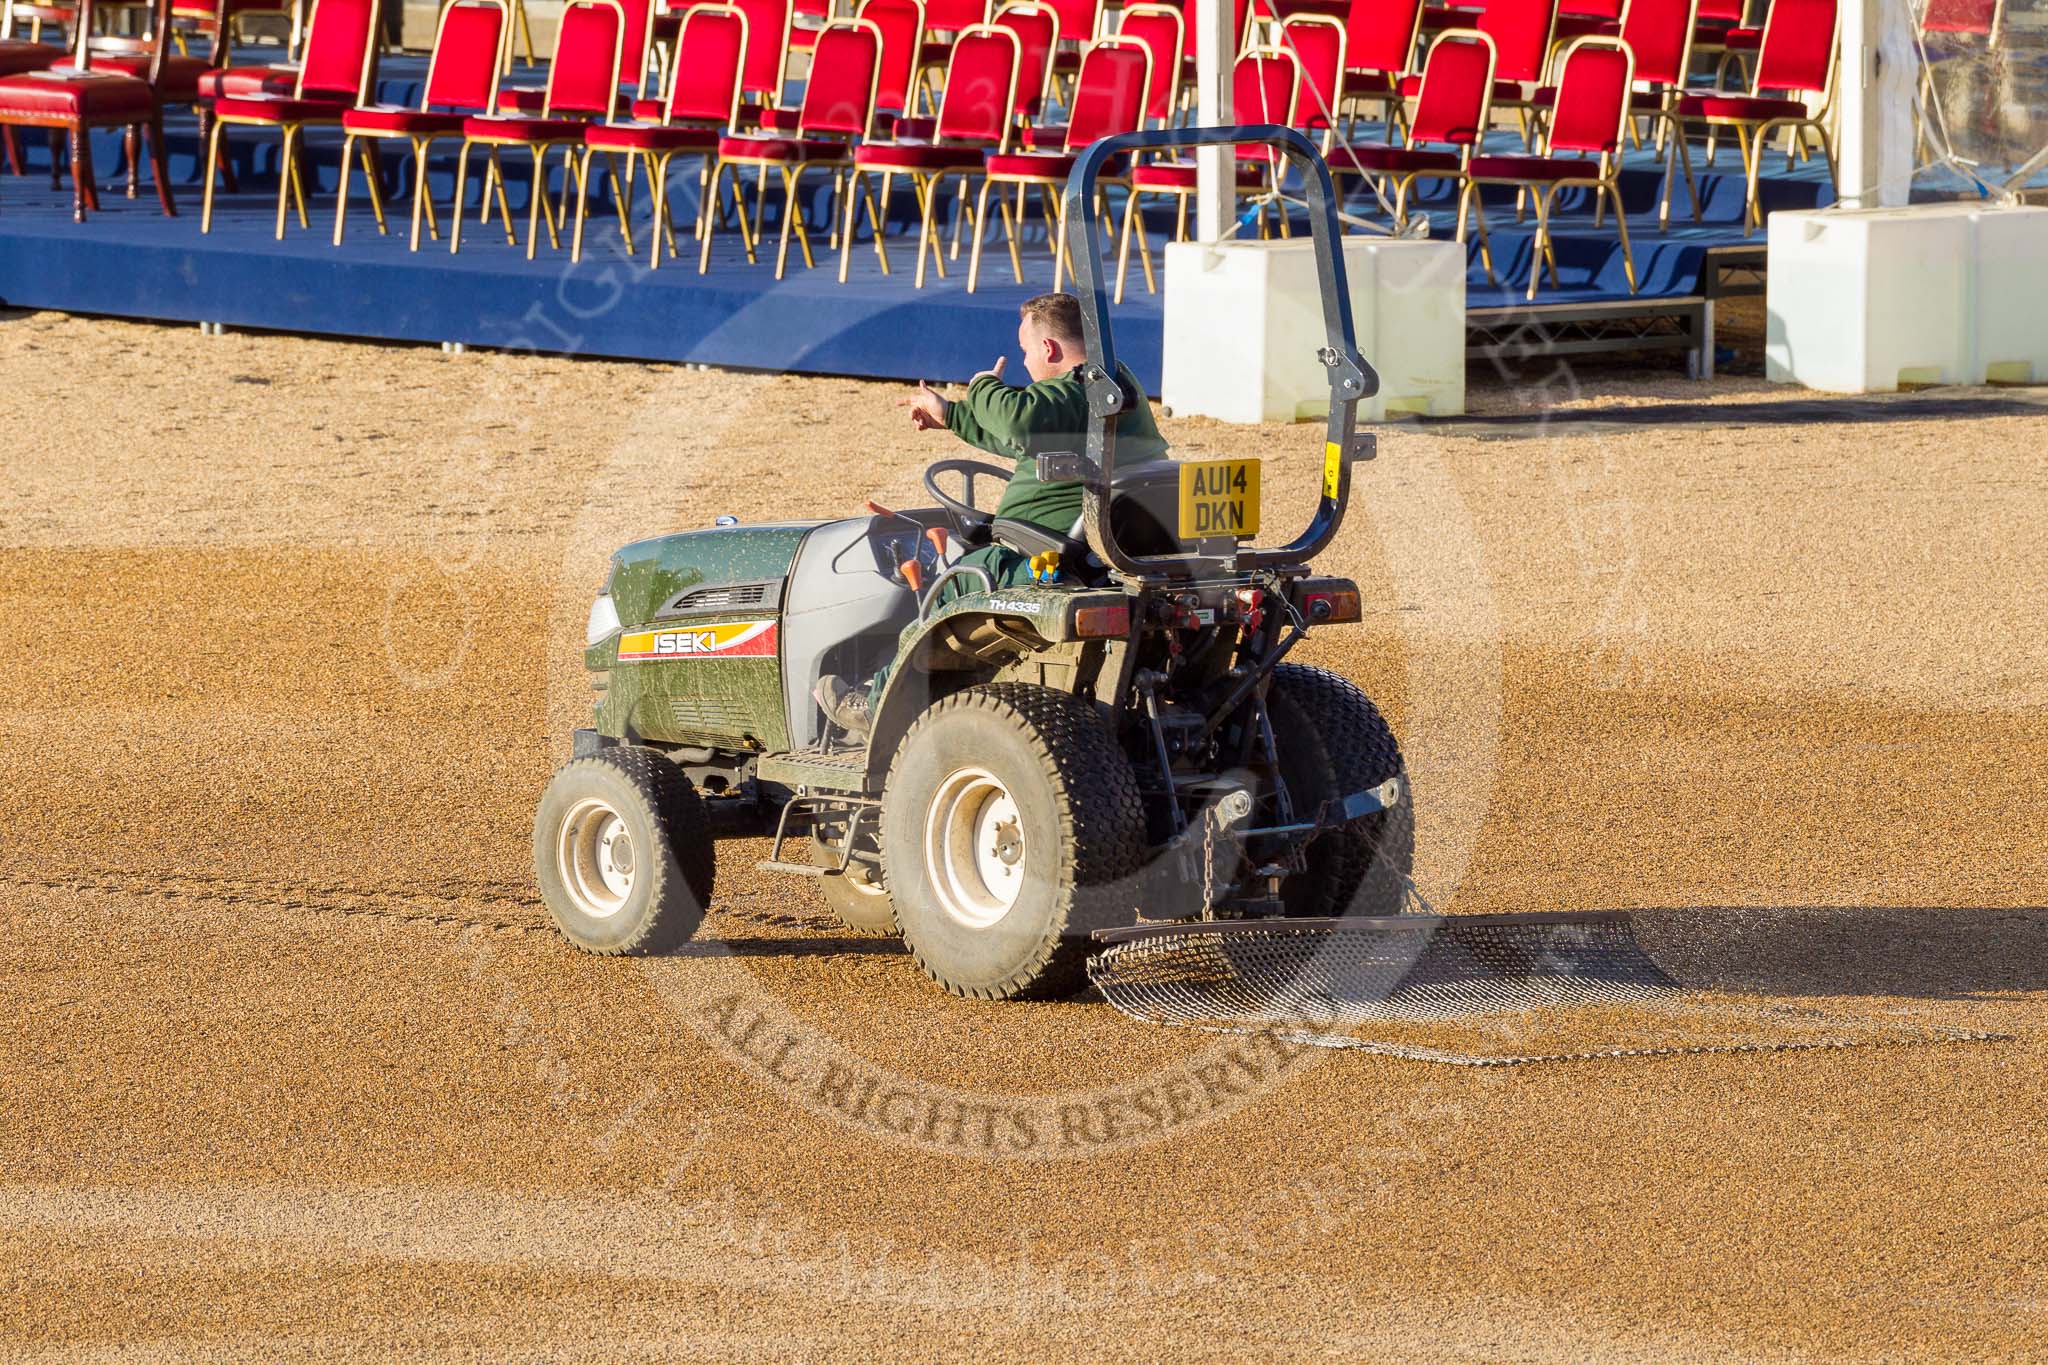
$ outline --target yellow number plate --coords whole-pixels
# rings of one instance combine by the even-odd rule
[[[1258,532],[1260,500],[1260,461],[1254,459],[1187,462],[1180,465],[1179,506],[1179,536],[1183,541],[1215,537],[1254,538]]]

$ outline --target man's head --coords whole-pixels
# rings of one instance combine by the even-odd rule
[[[1032,298],[1021,305],[1018,339],[1028,373],[1034,382],[1066,374],[1086,359],[1080,304],[1074,296],[1066,293],[1051,293]]]

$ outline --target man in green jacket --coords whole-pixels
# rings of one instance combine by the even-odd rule
[[[994,516],[1027,521],[1063,536],[1071,534],[1083,508],[1084,492],[1079,483],[1044,483],[1037,478],[1036,459],[1042,453],[1084,450],[1088,416],[1085,390],[1077,369],[1087,360],[1080,305],[1073,295],[1060,293],[1037,296],[1021,304],[1018,340],[1032,384],[1018,389],[1002,382],[1006,356],[973,378],[963,399],[950,402],[925,384],[903,401],[917,430],[946,429],[971,445],[1016,464]],[[868,732],[870,699],[879,695],[890,671],[886,667],[862,690],[835,676],[822,677],[814,694],[828,718],[855,736]],[[1167,451],[1146,401],[1123,413],[1117,426],[1117,466],[1162,458]],[[1029,557],[1006,546],[992,543],[961,556],[955,563],[984,568],[996,589],[1030,582]],[[949,579],[939,590],[942,602],[980,589],[972,574]],[[1120,377],[1131,392],[1143,393],[1128,370],[1119,366]]]

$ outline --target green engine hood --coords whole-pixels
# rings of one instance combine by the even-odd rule
[[[735,603],[751,610],[774,611],[779,602],[781,582],[787,575],[802,539],[821,522],[809,521],[722,527],[672,534],[629,544],[616,552],[609,590],[622,625],[645,624],[680,594],[721,587],[774,584],[774,591],[759,602]]]

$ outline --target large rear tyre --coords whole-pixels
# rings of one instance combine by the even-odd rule
[[[1133,769],[1091,706],[1065,694],[1031,684],[999,683],[968,687],[937,702],[909,729],[890,769],[882,801],[882,845],[888,882],[905,942],[923,970],[952,994],[983,999],[1060,998],[1082,987],[1090,932],[1129,919],[1135,908],[1136,877],[1145,851],[1143,814]]]
[[[1393,808],[1319,835],[1305,850],[1308,868],[1282,882],[1281,898],[1288,916],[1393,915],[1402,911],[1413,863],[1414,806],[1397,740],[1375,705],[1353,684],[1333,671],[1285,662],[1277,666],[1266,698],[1282,774],[1297,816],[1308,817],[1323,802],[1401,778],[1400,797]]]
[[[562,934],[578,947],[595,954],[657,954],[675,949],[694,934],[712,897],[715,857],[707,816],[699,795],[671,760],[646,746],[619,745],[566,764],[555,773],[539,802],[534,833],[534,863],[541,895]]]
[[[849,932],[864,936],[894,936],[899,932],[893,900],[880,878],[880,868],[855,858],[844,875],[816,878],[819,889],[836,919]],[[840,857],[840,848],[813,835],[811,856],[813,864],[837,867]]]

